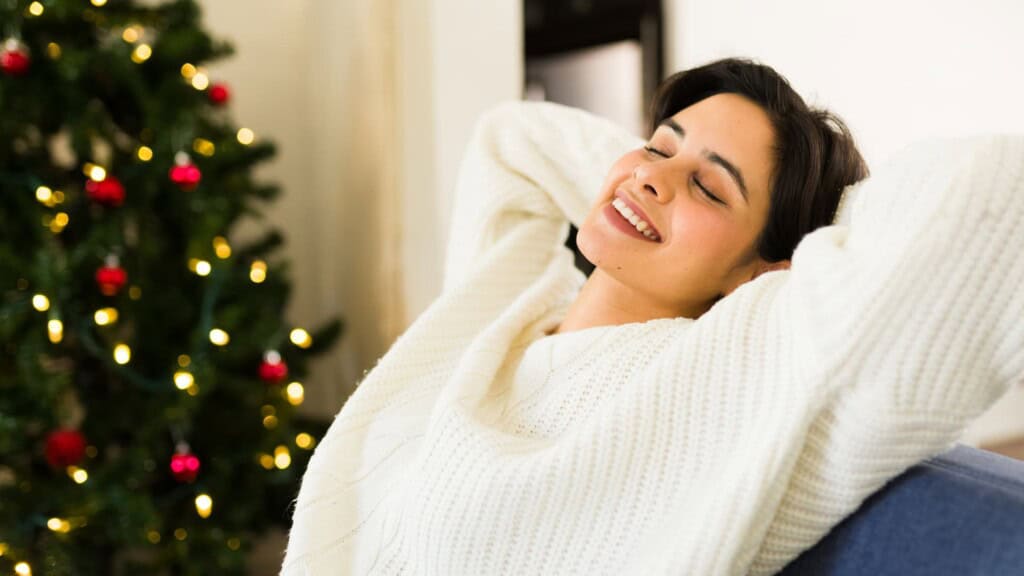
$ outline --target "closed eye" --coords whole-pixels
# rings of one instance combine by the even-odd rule
[[[667,158],[668,156],[667,154],[650,146],[644,146],[644,150],[648,152],[662,157]]]
[[[697,186],[702,190],[702,192],[712,200],[721,204],[725,205],[726,203],[713,194],[712,194],[710,190],[705,187],[695,176],[694,181]]]

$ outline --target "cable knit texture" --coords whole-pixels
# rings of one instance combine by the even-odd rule
[[[582,223],[613,160],[643,142],[612,123],[585,112],[551,103],[507,102],[481,116],[460,169],[442,294],[394,343],[343,406],[309,462],[298,496],[282,571],[285,576],[334,575],[642,574],[761,575],[774,574],[858,508],[862,501],[910,466],[952,448],[968,425],[1024,375],[1024,136],[996,136],[924,142],[907,148],[851,190],[839,223],[807,234],[794,253],[790,270],[765,273],[718,302],[699,319],[668,318],[544,335],[560,322],[585,280],[564,243],[571,223]]]

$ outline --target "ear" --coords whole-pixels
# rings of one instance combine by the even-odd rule
[[[781,270],[786,270],[790,269],[791,262],[788,258],[780,261],[772,262],[759,261],[751,278],[751,280],[766,272]]]

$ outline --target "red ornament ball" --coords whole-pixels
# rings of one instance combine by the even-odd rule
[[[230,92],[226,84],[222,83],[216,83],[209,88],[208,95],[210,102],[216,105],[222,105],[227,103],[230,98]]]
[[[174,454],[171,458],[170,467],[172,474],[176,481],[183,483],[189,482],[193,482],[197,476],[200,468],[200,459],[189,451],[185,451]]]
[[[25,46],[20,42],[13,39],[9,39],[4,43],[2,51],[0,51],[0,68],[6,74],[10,76],[21,76],[27,73],[31,65],[31,59]]]
[[[125,191],[124,187],[119,180],[115,177],[108,175],[104,180],[98,181],[90,179],[85,183],[85,190],[88,197],[97,203],[109,206],[118,206],[123,203],[125,196]]]
[[[194,189],[200,181],[201,177],[201,172],[197,166],[192,163],[187,153],[179,152],[176,161],[176,165],[169,170],[169,177],[172,182],[179,186],[182,190],[187,191]]]
[[[288,374],[288,368],[286,363],[281,359],[280,354],[275,351],[269,351],[264,356],[259,368],[259,376],[266,384],[275,384],[280,382],[287,378]]]
[[[55,430],[49,434],[46,441],[45,456],[50,466],[57,470],[79,463],[85,455],[86,441],[84,437],[79,431],[65,428]]]
[[[95,280],[101,292],[107,296],[115,296],[123,287],[127,281],[127,274],[125,270],[117,265],[107,264],[97,270],[95,274]]]

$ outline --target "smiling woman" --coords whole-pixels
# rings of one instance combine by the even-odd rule
[[[579,251],[596,267],[567,316],[555,333],[603,325],[679,316],[697,318],[740,285],[768,271],[788,268],[793,249],[805,234],[832,221],[844,188],[868,176],[867,167],[844,123],[828,111],[809,108],[783,77],[767,66],[732,57],[675,74],[662,84],[652,105],[652,134],[647,144],[620,157],[609,170],[603,189],[576,238]],[[658,242],[636,242],[636,225],[655,230]],[[630,210],[622,213],[615,198]]]
[[[923,460],[950,449],[967,425],[1024,376],[1024,291],[1024,136],[931,143],[909,149],[857,185],[848,225],[830,225],[842,184],[858,180],[863,167],[848,138],[819,112],[759,105],[757,85],[770,94],[781,87],[766,70],[731,60],[718,67],[765,78],[744,93],[713,82],[686,82],[691,97],[666,106],[647,141],[604,119],[578,109],[547,103],[504,102],[479,118],[459,171],[442,294],[398,339],[350,397],[317,447],[302,480],[282,572],[285,576],[341,574],[694,574],[719,576],[776,574],[889,481]],[[598,266],[588,279],[576,266],[565,241],[571,223],[580,225],[580,247]],[[549,334],[574,309],[591,325]],[[800,225],[783,233],[771,230],[773,219]]]

